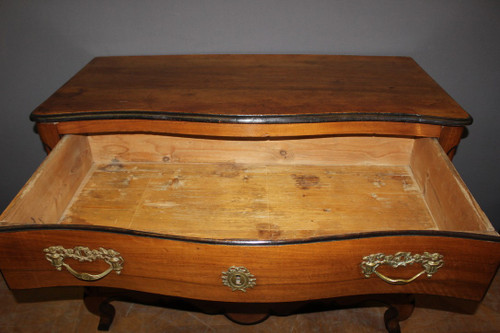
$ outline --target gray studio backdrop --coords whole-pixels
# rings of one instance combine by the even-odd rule
[[[45,154],[28,118],[31,111],[95,56],[122,55],[226,53],[300,53],[411,56],[453,97],[473,116],[474,121],[460,147],[454,163],[482,207],[495,225],[500,229],[500,155],[497,147],[500,118],[500,1],[418,0],[278,1],[240,0],[216,1],[137,1],[127,0],[73,1],[69,0],[51,1],[0,0],[0,157],[0,210],[6,206],[42,160]]]

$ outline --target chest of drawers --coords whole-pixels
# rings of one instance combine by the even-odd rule
[[[213,302],[256,304],[296,302],[357,295],[429,294],[481,301],[500,263],[500,238],[450,162],[470,117],[410,58],[296,55],[204,55],[196,56],[97,57],[31,114],[49,155],[0,218],[0,268],[10,288],[18,289],[60,286],[108,287]]]

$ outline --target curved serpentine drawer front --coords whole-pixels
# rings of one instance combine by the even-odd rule
[[[2,271],[11,288],[33,288],[55,286],[91,285],[123,288],[153,293],[207,300],[239,302],[283,302],[360,294],[397,293],[421,293],[465,298],[479,301],[487,290],[491,277],[495,274],[498,259],[490,255],[500,250],[497,242],[438,236],[396,236],[366,237],[291,245],[253,246],[209,244],[113,233],[77,230],[36,230],[4,233],[0,239],[4,247],[1,260]],[[46,249],[55,244],[71,250],[77,245],[84,245],[92,249],[114,249],[122,259],[120,271],[112,270],[105,276],[94,281],[87,281],[72,275],[64,265],[60,271],[46,258]],[[438,270],[426,272],[410,282],[386,282],[374,273],[366,276],[362,263],[367,261],[366,256],[376,253],[394,254],[403,250],[412,254],[400,254],[399,267],[391,267],[388,262],[377,267],[376,271],[383,276],[407,280],[426,270],[424,266],[433,260],[415,260],[415,254],[439,253]],[[81,262],[76,258],[65,258],[63,262],[75,271],[97,275],[111,267],[101,258],[91,262]]]
[[[366,137],[313,138],[296,140],[242,141],[197,139],[147,135],[106,135],[102,136],[67,136],[57,146],[0,218],[0,267],[9,286],[14,289],[80,285],[105,286],[205,300],[236,302],[284,302],[362,294],[403,293],[421,293],[481,300],[500,262],[499,238],[436,141],[432,139],[409,139]]]

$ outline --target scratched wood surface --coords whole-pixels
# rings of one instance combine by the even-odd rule
[[[63,218],[61,223],[95,224],[199,238],[222,239],[293,239],[363,231],[413,229],[431,229],[435,227],[421,194],[408,168],[385,166],[316,166],[310,165],[292,166],[238,164],[185,164],[146,164],[130,163],[120,164],[96,165],[88,181]]]
[[[188,237],[215,239],[250,239],[267,240],[296,239],[364,231],[422,229],[432,229],[436,227],[408,164],[413,143],[411,139],[360,137],[338,137],[289,140],[216,140],[144,135],[103,135],[88,137],[95,163],[59,223],[102,225]]]
[[[380,57],[313,55],[171,55],[167,56],[99,57],[94,59],[32,113],[33,119],[46,121],[108,119],[110,115],[125,117],[129,119],[166,116],[181,119],[189,116],[217,122],[227,120],[238,121],[237,117],[250,115],[257,116],[259,123],[276,121],[262,116],[292,117],[313,116],[310,120],[329,114],[338,121],[352,120],[361,115],[369,120],[392,115],[395,121],[405,116],[411,117],[413,122],[437,121],[441,126],[455,121],[463,125],[470,123],[470,116],[409,57]],[[347,118],[340,117],[347,114]]]
[[[1,225],[40,224],[69,224],[106,226],[185,237],[209,239],[291,240],[362,232],[400,230],[441,230],[496,234],[490,223],[435,140],[385,137],[333,137],[278,140],[226,140],[139,134],[120,135],[67,136],[39,169],[0,218]]]

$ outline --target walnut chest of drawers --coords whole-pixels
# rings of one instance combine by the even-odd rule
[[[0,268],[11,289],[63,286],[110,287],[204,301],[239,303],[281,303],[370,294],[427,294],[481,301],[500,263],[500,238],[450,162],[464,129],[472,120],[410,57],[379,57],[293,55],[202,55],[190,56],[104,57],[94,59],[31,114],[49,155],[0,217]]]

